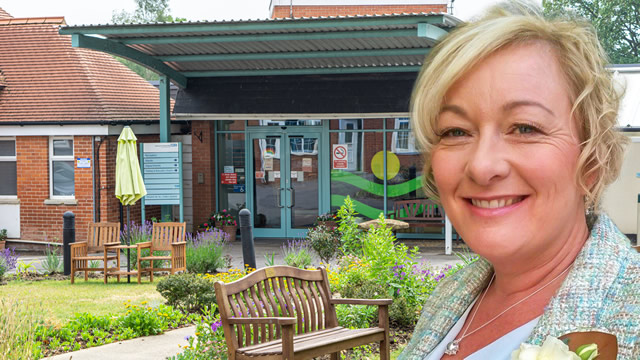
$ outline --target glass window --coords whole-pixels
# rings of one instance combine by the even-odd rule
[[[74,196],[75,192],[74,163],[73,150],[73,139],[64,139],[52,138],[51,141],[50,164],[51,178],[51,197],[70,197]]]
[[[15,139],[0,139],[0,196],[17,196],[17,171],[16,160]]]
[[[246,207],[246,182],[245,159],[245,137],[244,133],[220,133],[217,139],[217,152],[218,182],[218,203],[219,209],[230,209],[233,216],[237,218],[239,210]],[[221,175],[225,173],[229,175]]]
[[[340,127],[346,132],[330,132],[330,147],[327,151],[332,152],[333,144],[344,144],[347,148],[347,164],[341,164],[342,168],[335,168],[332,160],[331,173],[331,210],[336,211],[343,203],[346,196],[350,196],[356,211],[363,220],[376,219],[384,209],[384,175],[382,171],[383,151],[382,147],[384,135],[383,131],[371,132],[356,131],[348,132],[350,128],[361,129],[361,121],[350,120],[340,120]],[[328,154],[330,159],[332,154]]]

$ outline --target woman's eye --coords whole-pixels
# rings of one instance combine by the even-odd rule
[[[531,125],[525,124],[519,124],[514,127],[514,132],[518,134],[531,134],[537,132],[538,130],[537,128]]]
[[[463,130],[459,128],[453,128],[451,129],[447,129],[441,132],[441,137],[461,137],[466,135],[466,132]]]

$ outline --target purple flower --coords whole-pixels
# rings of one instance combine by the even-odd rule
[[[214,332],[216,332],[218,328],[220,328],[222,325],[221,321],[218,321],[211,324],[211,330]]]
[[[188,340],[192,337],[188,335],[184,337],[184,340],[188,341]]]

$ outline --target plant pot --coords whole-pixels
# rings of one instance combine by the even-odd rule
[[[6,241],[0,241],[0,250],[4,250],[5,248]]]
[[[229,242],[233,242],[236,241],[236,234],[237,226],[233,225],[224,225],[221,230],[229,235],[228,240]]]

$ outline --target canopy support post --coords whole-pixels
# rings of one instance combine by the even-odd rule
[[[159,82],[160,106],[160,142],[171,142],[171,137],[170,100],[170,82],[168,76],[161,76]],[[161,205],[161,221],[173,221],[172,214],[172,205]]]

